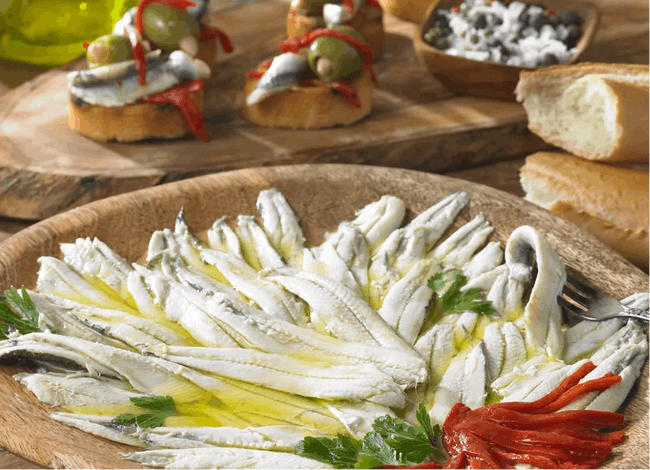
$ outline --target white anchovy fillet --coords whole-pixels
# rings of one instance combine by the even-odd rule
[[[53,406],[78,407],[115,407],[117,413],[130,411],[134,407],[129,398],[143,396],[142,394],[130,391],[121,380],[112,379],[104,377],[90,377],[86,375],[53,373],[22,373],[14,375],[14,378],[34,393],[40,401]]]
[[[243,429],[232,427],[172,427],[168,426],[148,429],[140,429],[136,430],[139,440],[146,444],[148,449],[163,448],[222,447],[232,447],[289,452],[294,453],[296,445],[306,437],[328,437],[323,432],[316,429],[300,426],[282,425],[274,426],[248,427]]]
[[[256,206],[263,220],[263,227],[272,245],[285,260],[290,267],[299,268],[302,264],[303,251],[305,246],[305,238],[297,216],[282,193],[273,187],[272,189],[260,191],[257,199]]]
[[[70,265],[80,273],[100,279],[105,284],[112,289],[123,299],[131,298],[126,285],[127,276],[134,270],[131,264],[98,239],[79,238],[73,243],[64,243],[59,246],[64,255],[64,261]]]
[[[460,344],[471,338],[474,331],[476,327],[478,320],[478,314],[470,311],[466,311],[460,314],[454,325],[454,339],[456,343]]]
[[[208,239],[208,246],[214,250],[229,253],[243,259],[240,241],[235,232],[226,222],[226,217],[222,217],[217,220],[214,223],[207,233]]]
[[[264,273],[259,273],[240,258],[227,253],[206,249],[201,250],[201,256],[204,261],[218,270],[237,291],[253,301],[267,314],[300,325],[306,324],[307,320],[305,305],[296,297],[264,277],[259,277]]]
[[[546,380],[547,375],[564,367],[564,364],[556,361],[546,361],[534,366],[528,368],[505,387],[496,390],[504,397],[504,401],[521,401],[540,384]]]
[[[253,90],[246,99],[246,105],[252,106],[277,93],[291,89],[310,70],[306,55],[287,52],[275,57],[272,62],[271,65],[258,82]]]
[[[347,429],[355,438],[360,439],[367,433],[372,431],[372,425],[376,419],[387,415],[396,418],[395,413],[388,407],[378,404],[366,401],[358,403],[344,402],[328,402],[328,410],[335,416],[345,425]]]
[[[198,469],[243,468],[290,469],[332,468],[332,467],[312,459],[301,457],[295,454],[262,450],[216,447],[208,447],[204,448],[148,450],[124,454],[128,458],[147,465],[159,467],[177,469]]]
[[[394,284],[385,296],[382,306],[378,311],[379,315],[396,331],[398,335],[410,345],[415,343],[428,311],[433,294],[432,290],[427,285],[427,280],[442,269],[436,260],[420,260],[401,279]]]
[[[461,352],[452,359],[435,391],[433,407],[429,410],[429,416],[437,423],[441,425],[443,424],[449,412],[454,404],[461,402],[462,398],[461,392],[463,387],[465,362],[467,356],[467,352]]]
[[[501,373],[501,369],[505,359],[505,343],[499,323],[490,323],[485,328],[483,336],[484,350],[487,368],[488,383],[492,383]]]
[[[306,250],[303,259],[302,270],[320,274],[336,282],[341,283],[360,296],[363,295],[361,287],[347,264],[332,245],[328,243],[325,243],[319,247],[310,250]]]
[[[514,323],[510,322],[502,323],[501,330],[504,338],[505,346],[505,350],[504,361],[501,370],[501,375],[509,373],[514,367],[526,361],[527,356],[525,343],[520,331]]]
[[[449,324],[437,324],[420,337],[413,347],[426,360],[429,365],[430,373],[430,378],[429,383],[436,383],[440,381],[456,351],[453,333],[453,325]]]
[[[487,373],[483,342],[481,341],[470,351],[466,358],[464,366],[462,392],[462,403],[472,409],[475,409],[484,405],[487,394],[486,374]]]
[[[525,397],[520,401],[532,402],[538,400],[552,391],[566,378],[578,370],[583,365],[588,361],[585,359],[577,362],[575,364],[567,365],[546,375],[545,381],[543,381]],[[513,401],[512,395],[507,401]]]
[[[462,268],[463,274],[467,277],[469,282],[480,276],[493,270],[503,263],[503,250],[500,242],[489,242],[484,248],[475,255]]]
[[[69,73],[68,78],[71,94],[90,104],[112,107],[118,107],[133,103],[149,95],[169,89],[180,83],[198,78],[198,68],[193,59],[183,51],[178,50],[171,53],[168,60],[164,62],[155,57],[147,59],[146,84],[143,86],[139,84],[135,61],[129,61],[129,66],[125,71],[123,62]],[[119,68],[120,75],[114,70]]]
[[[469,279],[467,284],[459,289],[463,292],[469,289],[476,288],[480,288],[483,292],[489,293],[496,281],[507,269],[506,265],[502,264],[491,270],[483,273],[471,279]]]
[[[328,330],[344,339],[349,336],[349,331],[332,331],[338,325],[331,324],[335,322],[354,327],[355,334],[367,341],[368,336],[371,341],[383,346],[402,350],[410,354],[417,355],[386,323],[375,310],[370,307],[366,301],[344,286],[319,275],[290,268],[276,269],[277,275],[269,277],[289,290],[304,298],[319,315],[325,315]]]
[[[577,360],[590,354],[600,348],[606,340],[610,338],[615,333],[620,330],[626,320],[619,318],[614,318],[610,320],[599,322],[582,321],[569,329],[565,332],[565,341],[566,347],[564,353],[564,362],[571,364]]]
[[[645,362],[647,358],[647,346],[646,353],[637,355],[631,362],[618,373],[621,377],[621,382],[600,393],[596,398],[587,405],[585,409],[592,410],[616,412],[623,402],[629,393],[636,380],[641,374]]]
[[[320,246],[321,250],[326,245],[331,245],[339,256],[350,270],[361,291],[365,294],[368,286],[368,269],[370,258],[368,243],[366,238],[358,227],[352,223],[348,222],[344,222],[339,225],[338,231],[328,237],[326,241]]]
[[[299,395],[332,400],[343,399],[358,401],[366,399],[383,405],[401,408],[405,405],[405,396],[401,388],[391,379],[371,364],[359,365],[346,365],[318,364],[287,355],[268,353],[247,349],[178,347],[157,346],[143,349],[143,354],[152,355],[199,370]]]
[[[402,224],[406,213],[406,207],[403,201],[395,196],[383,195],[379,200],[367,205],[356,213],[356,218],[350,223],[359,228],[366,238],[371,255],[387,237]]]
[[[286,266],[286,264],[280,255],[271,244],[265,232],[255,221],[254,216],[245,216],[239,215],[238,220],[237,232],[241,245],[244,258],[252,268],[258,271],[264,268],[277,268]]]
[[[525,291],[526,283],[512,277],[507,266],[494,281],[486,297],[487,300],[492,302],[492,306],[499,315],[510,320],[515,320],[520,318],[524,308],[523,301],[523,296]]]
[[[563,263],[542,234],[530,226],[521,226],[514,230],[508,239],[505,251],[505,258],[512,278],[522,282],[534,282],[528,302],[525,307],[524,314],[525,333],[527,342],[539,350],[544,352],[553,358],[561,358],[564,347],[564,336],[561,328],[562,322],[562,316],[560,307],[557,302],[557,296],[561,294],[566,277]],[[537,266],[537,274],[536,279],[532,280],[535,261]]]
[[[547,358],[541,354],[539,354],[519,365],[514,367],[510,372],[501,374],[497,379],[492,382],[491,387],[495,390],[504,388],[515,380],[521,375],[525,373],[529,370],[534,374],[538,366],[543,363],[549,362]]]
[[[138,312],[129,306],[114,293],[110,294],[108,289],[102,290],[96,287],[70,266],[64,262],[52,257],[39,257],[41,267],[38,274],[37,289],[42,294],[51,294],[89,305],[98,306],[104,308],[122,310],[136,315]]]
[[[113,423],[114,416],[88,415],[84,415],[72,413],[56,412],[51,413],[52,418],[67,425],[77,428],[85,432],[118,442],[138,447],[145,447],[145,445],[139,438],[128,433],[133,426],[127,426]]]
[[[177,282],[165,278],[162,274],[137,266],[136,268],[143,277],[146,284],[154,298],[154,302],[162,308],[168,320],[176,322],[191,334],[196,341],[205,346],[234,347],[238,346],[237,342],[208,314],[205,304],[206,298],[196,291]]]
[[[352,0],[353,6],[352,11],[349,11],[344,3],[325,3],[323,7],[323,15],[326,25],[339,25],[350,21],[353,17],[365,3],[365,0]]]
[[[462,268],[466,263],[470,261],[476,250],[483,246],[494,229],[485,218],[483,214],[479,212],[474,219],[458,229],[434,249],[432,255],[437,259],[441,260],[445,266],[450,266],[456,268]]]

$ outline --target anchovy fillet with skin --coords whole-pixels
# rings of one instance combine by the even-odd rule
[[[373,254],[389,235],[401,225],[406,213],[406,207],[403,201],[396,197],[388,195],[383,195],[379,200],[367,205],[356,213],[356,218],[350,223],[359,228],[366,238],[370,253]]]
[[[199,370],[303,396],[333,400],[349,399],[354,401],[367,400],[388,406],[402,408],[405,404],[405,396],[401,388],[372,364],[350,365],[318,364],[287,355],[268,353],[246,349],[210,348],[176,347],[163,345],[144,348],[143,354],[152,355]]]
[[[526,348],[524,340],[519,329],[512,322],[507,322],[501,325],[501,329],[505,343],[505,352],[504,361],[501,370],[501,374],[507,374],[516,366],[523,363],[527,358]]]
[[[480,288],[484,292],[489,293],[492,289],[495,283],[503,273],[508,269],[504,263],[491,270],[486,272],[485,272],[471,279],[469,279],[467,284],[459,289],[463,292],[469,289],[476,288]],[[499,312],[494,305],[493,308]]]
[[[480,276],[493,270],[503,263],[503,251],[500,242],[490,242],[480,251],[471,258],[462,268],[463,274],[467,277],[469,282]]]
[[[119,107],[137,102],[141,98],[169,89],[182,82],[197,79],[199,73],[190,56],[180,50],[171,52],[168,60],[164,62],[155,57],[147,59],[146,85],[140,85],[136,68],[135,61],[128,61],[128,67],[125,71],[123,63],[111,64],[100,67],[68,73],[69,87],[71,94],[90,104],[99,105],[107,107]],[[119,67],[119,71],[113,70]],[[107,77],[112,77],[109,81]]]
[[[328,465],[314,460],[283,452],[277,452],[261,450],[215,447],[208,447],[204,448],[148,450],[124,454],[127,458],[148,465],[166,468],[183,469],[255,468],[278,469],[302,469],[333,468]]]
[[[209,248],[216,251],[220,251],[234,255],[240,258],[243,258],[240,241],[234,230],[227,224],[226,217],[221,217],[215,221],[211,228],[207,232]]]
[[[492,383],[500,376],[503,363],[505,359],[505,343],[499,323],[491,323],[486,326],[483,336],[484,350],[486,359],[488,383]]]
[[[285,260],[290,267],[298,268],[302,266],[303,251],[305,248],[305,238],[297,217],[293,210],[284,196],[281,192],[274,188],[272,189],[260,191],[257,200],[256,206],[263,220],[263,227],[272,245]]]
[[[565,339],[566,347],[564,353],[564,361],[569,364],[573,363],[578,359],[586,356],[600,348],[607,339],[611,337],[614,333],[620,330],[624,323],[624,319],[620,318],[615,318],[610,320],[601,322],[594,322],[584,321],[577,324],[565,332]]]
[[[484,245],[487,239],[494,230],[481,212],[474,219],[457,230],[435,248],[432,253],[433,257],[442,261],[445,266],[451,266],[457,268],[461,268],[470,261],[477,249]]]
[[[306,55],[288,52],[277,56],[273,60],[270,66],[264,73],[253,90],[246,99],[247,106],[253,106],[273,95],[280,92],[289,90],[300,81],[310,70]]]
[[[617,374],[621,376],[621,382],[600,393],[596,398],[587,405],[585,409],[592,410],[616,412],[622,404],[629,393],[637,378],[641,375],[643,367],[647,358],[647,346],[646,352],[639,354],[625,367]],[[642,347],[639,351],[643,351]]]
[[[524,308],[523,301],[523,297],[526,287],[526,283],[512,277],[507,266],[495,280],[487,295],[487,300],[491,301],[494,309],[501,316],[509,320],[516,320],[520,318]]]
[[[456,352],[453,333],[453,325],[449,324],[436,324],[415,343],[414,348],[426,360],[429,365],[430,373],[430,378],[429,383],[438,383],[444,374],[451,360]]]
[[[520,282],[533,282],[533,267],[537,264],[537,274],[527,303],[524,310],[524,318],[526,341],[540,351],[546,352],[550,357],[561,358],[564,347],[564,336],[561,328],[562,322],[562,313],[556,297],[561,294],[566,278],[564,266],[559,257],[542,234],[530,226],[521,226],[514,230],[508,240],[505,252],[505,258],[511,277]]]
[[[108,416],[84,415],[73,413],[54,412],[51,415],[53,419],[65,424],[79,429],[85,432],[114,441],[137,447],[145,447],[145,444],[136,436],[134,436],[128,431],[135,426],[116,424],[112,422],[115,416]]]
[[[237,232],[241,245],[244,258],[249,265],[258,271],[264,268],[268,268],[272,269],[287,266],[282,258],[271,244],[265,232],[255,221],[254,216],[243,216],[239,215],[238,222]]]
[[[344,222],[339,225],[338,231],[330,236],[321,246],[328,245],[332,246],[351,272],[361,292],[365,295],[367,292],[369,280],[368,275],[368,269],[370,258],[368,243],[366,238],[358,227],[348,222]]]
[[[463,343],[472,337],[478,321],[478,313],[467,311],[459,315],[454,324],[454,339],[458,345],[459,344]]]

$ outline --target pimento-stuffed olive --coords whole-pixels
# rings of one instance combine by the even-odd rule
[[[359,74],[363,67],[363,60],[358,51],[351,45],[343,39],[335,37],[325,36],[321,36],[313,41],[309,48],[307,56],[310,68],[321,79],[329,82],[343,80],[349,80]],[[331,29],[340,31],[362,42],[364,40],[357,31],[349,27],[339,27]]]
[[[119,62],[130,60],[133,58],[131,43],[127,37],[111,34],[97,38],[88,46],[86,55],[90,69],[93,68]]]
[[[167,5],[154,3],[146,6],[143,12],[143,24],[144,36],[161,49],[166,52],[171,52],[178,49],[183,50],[194,57],[198,51],[198,43],[200,36],[200,26],[194,17],[185,10],[179,10]]]

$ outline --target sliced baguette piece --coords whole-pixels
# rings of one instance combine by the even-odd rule
[[[525,199],[541,206],[588,231],[642,269],[648,270],[649,243],[648,238],[649,214],[649,175],[647,170],[638,170],[589,161],[563,152],[538,152],[526,158],[525,164],[520,171],[520,182],[526,194]]]
[[[587,159],[612,162],[648,162],[649,90],[648,65],[582,63],[570,66],[552,66],[532,72],[522,72],[515,92],[518,101],[522,103],[528,115],[528,128],[547,142]]]

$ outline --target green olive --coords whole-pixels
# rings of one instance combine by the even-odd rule
[[[143,26],[145,38],[149,40],[165,52],[170,52],[179,49],[179,43],[182,38],[189,35],[199,39],[200,35],[200,28],[194,17],[185,10],[178,10],[167,5],[154,3],[145,7],[143,14]]]
[[[358,51],[344,40],[334,37],[322,36],[313,41],[308,52],[308,60],[310,67],[316,74],[321,79],[325,81],[335,81],[352,78],[359,73],[363,66],[363,61]],[[339,30],[362,41],[360,34],[355,29],[339,27],[334,29]]]
[[[112,34],[99,37],[88,46],[86,57],[91,68],[107,65],[113,63],[130,60],[133,58],[132,53],[132,45],[127,37]]]

